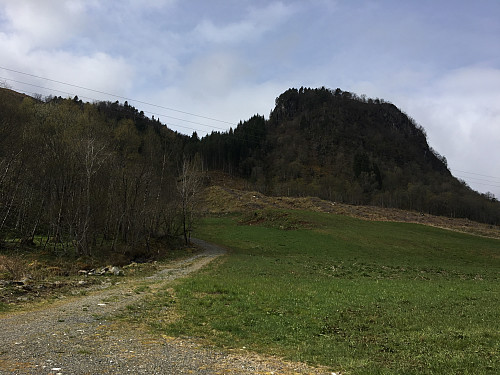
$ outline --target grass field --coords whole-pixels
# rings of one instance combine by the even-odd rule
[[[291,360],[326,366],[334,371],[350,374],[496,374],[500,367],[500,241],[443,230],[416,224],[365,221],[344,216],[298,211],[276,211],[266,210],[248,214],[204,219],[195,236],[228,247],[230,254],[195,276],[180,281],[173,292],[159,294],[149,302],[150,316],[156,317],[171,313],[174,305],[177,319],[149,319],[154,328],[171,334],[201,337],[214,345],[248,350],[281,356]]]

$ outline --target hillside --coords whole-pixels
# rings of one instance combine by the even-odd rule
[[[464,218],[494,225],[500,224],[500,202],[472,190],[452,176],[443,157],[429,147],[423,128],[392,104],[362,97],[336,89],[289,89],[278,97],[268,120],[261,116],[255,116],[225,133],[214,132],[200,140],[196,134],[188,136],[177,133],[127,103],[111,102],[85,103],[77,98],[50,97],[41,100],[0,88],[0,246],[38,245],[55,253],[89,256],[110,250],[128,259],[149,257],[159,252],[155,248],[156,241],[171,241],[191,231],[193,196],[200,191],[200,183],[211,181],[203,177],[202,168],[212,176],[238,178],[243,189],[277,197],[315,197],[339,204],[362,205],[408,210],[422,214]]]
[[[453,217],[462,217],[493,224],[500,223],[500,204],[494,199],[490,199],[472,190],[463,182],[453,177],[447,167],[446,159],[428,145],[424,129],[394,105],[378,99],[361,98],[351,93],[336,89],[288,89],[278,97],[268,120],[257,115],[226,133],[212,133],[201,140],[200,152],[207,167],[245,178],[250,188],[265,194],[281,196],[314,196],[341,203],[370,205],[419,211],[423,213]]]
[[[276,214],[282,210],[295,210],[319,212],[352,217],[372,221],[383,221],[413,223],[436,227],[486,237],[500,239],[500,227],[476,222],[461,218],[451,218],[392,208],[387,208],[372,206],[352,205],[324,200],[314,197],[295,197],[267,196],[255,191],[242,190],[226,186],[213,185],[206,188],[200,206],[201,212],[209,216],[233,213],[245,213],[255,216],[255,221],[264,220],[266,215],[276,216],[284,215],[278,219],[286,219],[286,214]]]
[[[59,255],[93,256],[102,252],[111,250],[124,258],[143,258],[157,253],[154,241],[175,239],[182,231],[182,223],[187,211],[180,208],[182,197],[178,188],[179,171],[184,159],[184,148],[190,138],[171,131],[157,120],[146,117],[143,112],[125,103],[114,102],[84,103],[76,97],[72,99],[49,97],[42,101],[0,88],[0,248],[13,245],[38,246]]]

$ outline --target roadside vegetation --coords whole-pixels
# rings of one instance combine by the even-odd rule
[[[169,335],[183,335],[199,337],[214,345],[262,352],[317,365],[326,365],[334,371],[351,374],[399,373],[412,374],[428,373],[493,374],[500,366],[500,318],[500,296],[498,292],[500,273],[500,241],[415,224],[367,221],[339,215],[302,211],[259,211],[205,218],[196,235],[201,238],[226,246],[232,253],[193,277],[179,281],[174,289],[158,295],[145,303],[136,319],[146,319],[153,328]]]
[[[168,262],[191,255],[197,249],[183,246],[179,240],[176,246],[155,241],[152,247],[155,251],[150,258],[136,258],[136,262],[127,255],[110,251],[101,253],[91,257],[71,255],[63,252],[55,253],[50,249],[45,249],[36,241],[30,248],[9,248],[0,253],[0,313],[8,311],[30,308],[39,304],[70,296],[82,296],[97,288],[101,289],[119,283],[126,283],[141,279],[158,271]],[[140,252],[141,257],[145,254]]]

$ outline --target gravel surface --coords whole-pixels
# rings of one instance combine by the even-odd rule
[[[284,362],[277,358],[261,356],[235,350],[226,352],[203,347],[194,339],[176,338],[152,334],[139,327],[109,319],[128,305],[146,296],[133,292],[136,283],[117,284],[83,297],[70,297],[35,311],[4,314],[0,316],[0,374],[208,374],[324,374],[329,372],[297,363]],[[171,264],[154,275],[144,279],[161,287],[176,279],[198,270],[225,252],[222,248],[193,238],[193,241],[205,250],[194,256]]]

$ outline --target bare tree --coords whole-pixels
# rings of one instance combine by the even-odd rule
[[[186,245],[189,244],[192,228],[193,230],[193,222],[196,198],[199,193],[203,180],[203,167],[200,159],[198,156],[191,160],[184,158],[177,184],[178,193],[180,197],[182,225],[183,235]]]

